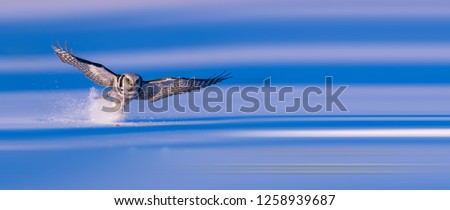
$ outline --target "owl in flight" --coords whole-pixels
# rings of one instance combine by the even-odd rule
[[[100,86],[109,87],[111,90],[102,96],[113,98],[115,102],[119,102],[122,108],[127,105],[131,101],[135,99],[144,99],[153,102],[170,96],[189,92],[215,84],[231,77],[229,73],[228,74],[224,73],[204,79],[173,77],[169,77],[146,81],[144,81],[140,75],[133,73],[124,73],[119,75],[113,72],[101,64],[92,62],[78,57],[68,50],[67,46],[63,47],[60,45],[56,46],[52,44],[52,47],[62,62],[69,64],[73,66],[85,74],[85,76]]]

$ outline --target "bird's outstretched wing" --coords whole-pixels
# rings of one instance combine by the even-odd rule
[[[212,85],[227,79],[231,78],[230,73],[226,74],[225,73],[205,79],[187,78],[175,78],[171,77],[158,79],[145,82],[142,87],[142,90],[139,96],[142,99],[146,99],[152,102],[168,97],[172,95],[180,94],[189,92]]]
[[[70,53],[66,45],[65,49],[59,45],[59,46],[52,45],[53,49],[61,60],[63,62],[71,65],[83,72],[87,77],[97,84],[101,86],[111,87],[116,79],[117,75],[103,65],[96,63],[74,56],[73,53]]]

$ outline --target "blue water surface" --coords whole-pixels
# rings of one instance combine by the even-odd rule
[[[401,110],[404,105],[395,105],[408,99],[415,108],[429,100],[430,95],[410,95],[406,98],[386,97],[386,106],[364,104],[364,113],[353,110],[343,113],[329,113],[313,115],[248,114],[230,115],[201,114],[194,117],[178,117],[175,112],[171,117],[145,116],[126,118],[124,124],[87,126],[83,123],[69,126],[51,117],[59,110],[54,105],[59,100],[42,94],[63,94],[69,99],[72,92],[83,91],[82,95],[87,97],[89,88],[93,86],[99,88],[77,71],[60,63],[49,46],[53,43],[67,41],[78,55],[93,53],[124,53],[142,50],[162,50],[184,48],[281,44],[285,45],[314,44],[326,45],[331,44],[445,44],[450,42],[449,18],[318,18],[242,20],[216,22],[160,23],[152,13],[122,13],[94,17],[75,17],[50,20],[0,22],[0,55],[1,59],[37,57],[54,58],[55,66],[60,65],[59,70],[31,69],[26,71],[0,70],[1,119],[4,127],[0,127],[0,189],[450,189],[450,138],[445,136],[397,137],[364,136],[354,137],[320,137],[276,136],[268,137],[237,135],[241,132],[284,131],[310,131],[390,129],[410,129],[449,129],[448,113],[442,107],[450,98],[438,98],[436,104],[440,109],[434,113],[432,107],[396,113],[388,109]],[[236,85],[262,85],[264,79],[270,78],[274,85],[323,85],[326,76],[332,76],[336,85],[379,88],[389,93],[389,87],[423,88],[439,86],[439,94],[446,91],[446,86],[450,80],[450,65],[446,63],[383,62],[377,61],[370,63],[320,63],[298,64],[287,63],[213,64],[206,66],[186,67],[180,66],[155,68],[148,66],[113,69],[119,72],[137,72],[149,80],[168,76],[207,77],[226,70],[234,76],[221,84],[225,87]],[[397,95],[412,93],[407,89]],[[377,96],[367,93],[375,102]],[[353,107],[363,106],[354,103]]]

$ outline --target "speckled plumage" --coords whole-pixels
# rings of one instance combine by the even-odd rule
[[[146,81],[143,81],[140,75],[132,73],[126,73],[119,75],[116,74],[101,64],[92,62],[78,57],[69,51],[67,47],[57,46],[53,45],[52,47],[62,62],[69,64],[73,66],[84,73],[87,77],[98,85],[113,88],[107,95],[114,96],[119,96],[125,99],[120,100],[125,105],[134,99],[145,99],[153,102],[170,96],[189,92],[215,84],[231,77],[230,74],[223,73],[219,75],[206,79],[186,78],[181,78],[169,77]]]

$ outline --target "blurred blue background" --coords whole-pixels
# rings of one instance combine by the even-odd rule
[[[450,137],[448,133],[450,104],[450,2],[441,0],[414,0],[376,1],[372,0],[230,1],[179,0],[145,2],[134,0],[121,3],[106,1],[58,1],[42,0],[30,2],[20,0],[3,2],[0,11],[0,169],[0,189],[449,189]],[[309,85],[323,86],[325,76],[333,76],[335,85],[350,85],[342,97],[349,111],[287,114],[280,110],[276,113],[197,113],[131,114],[120,126],[91,123],[77,104],[85,104],[91,86],[99,88],[75,69],[60,62],[50,47],[55,42],[68,43],[77,56],[99,63],[118,73],[135,72],[147,79],[174,76],[202,78],[225,70],[233,73],[233,78],[218,85],[222,88],[234,85],[261,85],[263,80],[271,76],[273,85],[302,87]],[[324,135],[308,137],[302,134],[278,135],[289,131],[323,131]],[[343,130],[351,133],[343,136],[325,136],[335,130]],[[380,135],[354,133],[376,129]],[[256,134],[263,131],[274,132],[266,138]],[[396,134],[381,135],[395,130]]]

